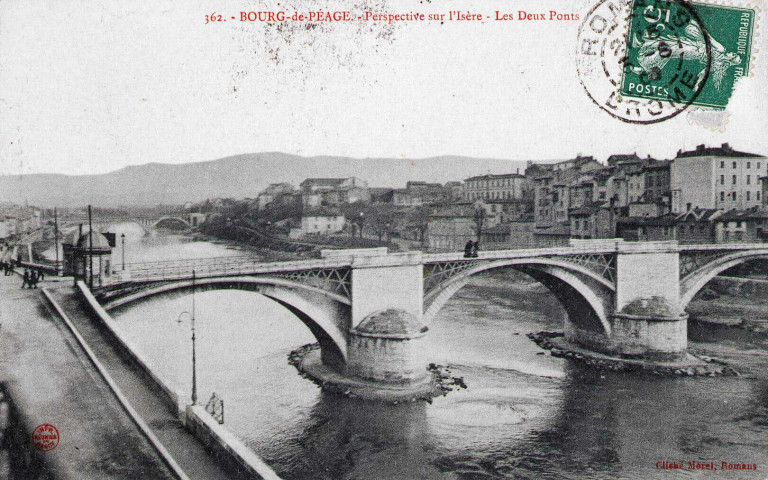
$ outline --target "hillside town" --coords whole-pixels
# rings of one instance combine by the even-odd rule
[[[307,178],[298,185],[285,182],[273,183],[252,198],[238,199],[218,198],[195,204],[189,203],[179,209],[204,215],[203,232],[214,235],[222,234],[222,227],[240,221],[271,239],[346,247],[390,246],[395,249],[420,249],[432,251],[461,250],[468,241],[479,241],[483,249],[495,249],[566,245],[573,239],[621,238],[627,241],[652,241],[675,240],[681,243],[765,242],[768,238],[768,162],[763,155],[738,151],[726,143],[716,147],[701,145],[689,151],[678,151],[673,159],[642,158],[635,153],[610,155],[603,164],[591,156],[578,155],[571,159],[552,163],[528,163],[524,171],[475,176],[442,184],[410,180],[401,188],[370,187],[367,180],[358,178]],[[50,222],[51,212],[28,206],[0,205],[0,239],[18,238]],[[111,209],[112,214],[120,214],[120,209]]]
[[[246,216],[271,233],[296,240],[327,241],[335,237],[359,238],[433,251],[461,250],[468,241],[478,240],[485,249],[565,245],[574,239],[621,238],[627,241],[676,240],[681,243],[764,242],[768,237],[768,164],[764,156],[735,150],[728,143],[715,147],[700,145],[692,150],[680,151],[671,159],[642,158],[635,153],[610,155],[605,164],[588,155],[553,163],[529,163],[524,171],[476,176],[442,184],[411,180],[402,188],[371,188],[365,180],[357,178],[308,178],[296,186],[286,183],[272,183],[253,200],[207,202],[203,207],[214,216],[224,206],[238,205],[236,216]]]

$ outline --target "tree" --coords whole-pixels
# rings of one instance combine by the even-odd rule
[[[481,239],[481,238],[486,218],[486,211],[482,203],[475,204],[475,211],[474,215],[476,236],[478,243]]]
[[[425,244],[426,235],[429,225],[429,216],[430,212],[428,207],[424,206],[420,206],[413,210],[410,215],[410,223],[415,226],[419,234],[418,240],[420,241],[422,246]]]

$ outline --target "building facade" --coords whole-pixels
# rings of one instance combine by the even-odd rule
[[[765,176],[767,170],[766,158],[762,156],[733,150],[727,143],[711,149],[700,144],[694,151],[678,152],[670,167],[671,211],[678,213],[695,208],[714,208],[726,210],[737,209],[745,209],[760,206],[763,200],[760,177]]]
[[[474,176],[464,180],[464,201],[471,202],[477,200],[519,200],[523,198],[524,188],[526,177],[517,173],[510,174]]]
[[[309,235],[313,234],[326,235],[343,231],[345,223],[345,218],[341,213],[328,209],[319,209],[307,212],[301,216],[301,225],[300,229],[302,235]]]

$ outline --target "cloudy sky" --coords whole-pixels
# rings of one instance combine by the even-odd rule
[[[768,154],[764,132],[768,131],[768,59],[760,59],[752,77],[742,81],[730,103],[725,126],[719,130],[701,126],[686,115],[649,127],[620,122],[598,109],[584,93],[577,76],[574,54],[579,22],[410,23],[393,26],[357,22],[336,24],[279,26],[231,21],[241,11],[277,9],[277,2],[180,1],[112,2],[54,0],[33,2],[2,0],[0,4],[0,174],[55,172],[80,174],[106,172],[128,165],[156,162],[179,163],[208,160],[246,152],[279,151],[303,155],[418,158],[446,154],[526,160],[564,159],[581,152],[603,158],[613,152],[637,152],[662,158],[674,155],[677,149],[728,142],[740,149]],[[394,1],[382,0],[283,0],[279,3],[290,12],[300,3],[304,8],[431,12],[459,9],[482,12],[553,9],[584,16],[591,2],[583,0]],[[204,25],[206,13],[222,13],[228,22]]]

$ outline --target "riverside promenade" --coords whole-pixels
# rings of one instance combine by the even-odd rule
[[[15,276],[0,276],[0,379],[19,414],[18,427],[29,432],[17,432],[17,437],[31,436],[35,426],[46,423],[54,425],[60,433],[59,445],[49,452],[33,451],[42,464],[44,478],[78,479],[89,478],[112,479],[165,478],[222,479],[242,477],[223,467],[183,425],[177,416],[172,413],[148,380],[124,359],[79,306],[71,281],[44,281],[38,286],[45,287],[96,357],[99,367],[93,362],[54,306],[45,297],[40,289],[20,289],[21,279]],[[131,406],[132,416],[118,398],[119,394]],[[10,475],[25,477],[24,472],[10,471]],[[139,422],[151,431],[150,435],[139,426]]]

